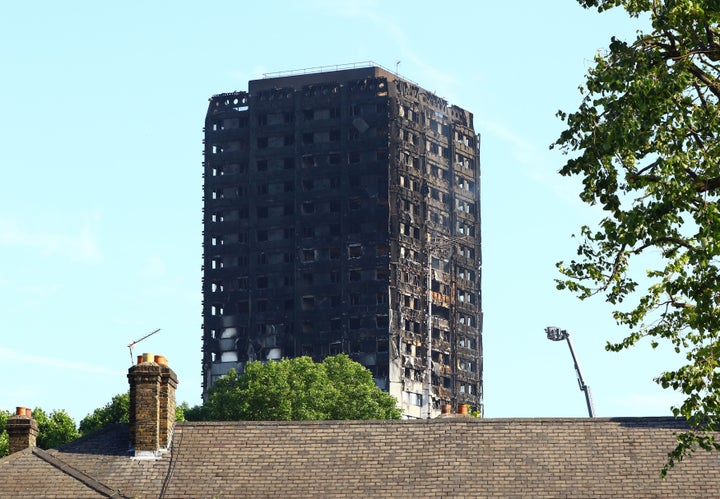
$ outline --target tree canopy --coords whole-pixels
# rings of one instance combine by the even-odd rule
[[[40,407],[34,409],[32,414],[38,425],[37,446],[44,449],[54,448],[64,443],[72,441],[80,436],[76,428],[74,420],[69,416],[65,410],[54,410],[49,414],[45,413]]]
[[[10,412],[6,410],[0,410],[0,458],[8,455],[9,451],[9,437],[6,428],[7,419],[11,416]]]
[[[80,434],[85,435],[98,430],[112,423],[129,422],[129,392],[125,392],[114,396],[111,401],[104,406],[96,409],[80,421],[79,428]]]
[[[233,370],[215,382],[209,392],[209,398],[203,407],[204,419],[215,420],[328,420],[351,419],[399,419],[401,413],[393,397],[379,389],[374,383],[371,373],[365,368],[345,355],[332,356],[319,363],[315,363],[307,356],[267,363],[249,362],[241,375]]]
[[[558,288],[574,291],[582,300],[598,293],[618,308],[613,314],[617,322],[631,331],[620,343],[608,343],[608,350],[619,351],[647,337],[653,348],[667,341],[688,361],[681,367],[661,373],[656,381],[664,387],[682,392],[686,396],[681,406],[672,408],[675,415],[687,418],[692,429],[678,437],[678,445],[663,472],[696,448],[720,450],[711,432],[720,429],[720,209],[718,202],[720,191],[720,28],[720,4],[713,0],[578,0],[582,6],[602,11],[622,6],[630,16],[649,20],[651,28],[648,33],[638,31],[634,40],[624,41],[613,37],[607,51],[598,54],[581,90],[583,100],[576,112],[558,114],[568,126],[554,145],[570,155],[560,174],[582,178],[581,200],[604,210],[599,226],[582,226],[579,235],[578,259],[557,264],[564,278],[558,280]],[[645,266],[646,276],[637,275],[637,265]]]

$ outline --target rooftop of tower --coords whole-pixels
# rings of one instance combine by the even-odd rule
[[[253,80],[249,82],[250,91],[281,87],[286,86],[292,87],[335,80],[347,81],[347,80],[371,77],[385,77],[389,80],[394,79],[399,79],[418,86],[419,84],[399,74],[372,61],[359,62],[335,65],[331,65],[264,73],[262,79]]]

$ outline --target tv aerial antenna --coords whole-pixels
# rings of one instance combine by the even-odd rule
[[[158,328],[153,331],[138,339],[128,344],[129,351],[131,360],[131,366],[135,363],[133,355],[133,347],[140,342],[155,334],[161,330],[162,329]]]

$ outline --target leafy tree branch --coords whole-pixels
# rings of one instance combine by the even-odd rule
[[[666,341],[686,357],[686,365],[660,374],[655,380],[664,387],[682,392],[686,398],[680,406],[672,408],[674,415],[686,417],[692,429],[678,438],[678,446],[671,452],[662,476],[678,461],[696,449],[720,449],[714,433],[720,430],[720,208],[720,140],[720,43],[720,4],[710,0],[578,0],[582,6],[600,11],[621,7],[632,17],[650,19],[651,33],[638,32],[630,43],[613,37],[606,52],[597,55],[581,90],[583,100],[575,113],[558,112],[568,126],[553,145],[569,156],[560,174],[582,178],[581,201],[600,208],[604,215],[597,228],[582,227],[577,259],[557,264],[562,276],[557,282],[559,289],[568,289],[584,299],[597,294],[620,308],[612,314],[616,321],[631,331],[621,342],[606,345],[609,350],[622,350],[647,337],[653,348]],[[644,257],[646,279],[637,278],[638,255],[651,253],[652,261]]]

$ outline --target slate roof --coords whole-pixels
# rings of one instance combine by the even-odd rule
[[[414,497],[720,497],[720,453],[699,451],[672,469],[665,481],[660,478],[661,467],[675,443],[674,434],[686,428],[683,422],[670,418],[518,419],[439,418],[432,420],[397,421],[233,422],[177,423],[171,450],[158,460],[134,460],[128,452],[128,425],[115,425],[50,451],[29,448],[0,460],[0,497]]]

